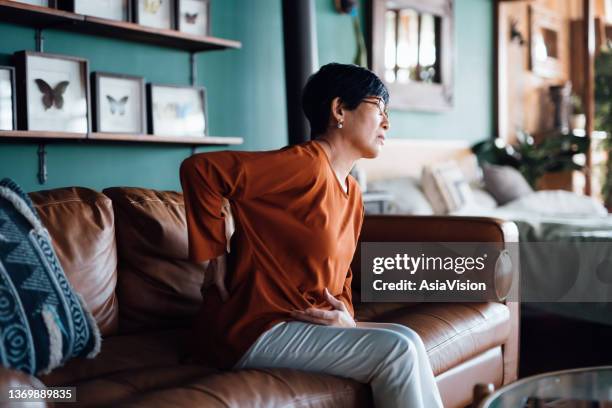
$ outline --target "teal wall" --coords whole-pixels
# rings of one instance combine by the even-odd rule
[[[223,0],[213,2],[212,29],[215,36],[242,41],[242,49],[197,54],[198,84],[207,87],[210,134],[217,136],[242,136],[245,140],[244,145],[234,148],[254,150],[278,148],[287,144],[282,33],[281,0]],[[191,148],[182,146],[99,143],[47,143],[48,182],[41,186],[37,180],[37,143],[0,143],[0,177],[12,177],[28,191],[76,185],[100,190],[110,186],[138,186],[160,189],[180,190],[178,171],[181,161],[191,153]],[[73,55],[89,59],[91,71],[105,71],[144,76],[147,81],[189,85],[189,54],[183,51],[57,30],[45,30],[45,52]],[[16,51],[24,49],[35,50],[34,29],[0,23],[0,65],[9,65],[11,55]],[[213,149],[199,147],[197,152]]]
[[[493,130],[493,44],[494,40],[493,23],[493,0],[455,0],[455,44],[456,62],[454,71],[455,83],[454,92],[455,100],[454,107],[449,111],[441,113],[408,112],[392,110],[390,115],[391,129],[388,136],[395,138],[456,139],[476,141],[491,137]],[[337,14],[331,0],[317,0],[317,28],[319,51],[319,61],[321,65],[332,62],[353,63],[356,50],[351,17]]]
[[[242,136],[246,142],[234,149],[257,150],[278,148],[287,144],[282,29],[281,0],[214,0],[212,8],[213,35],[242,41],[243,49],[198,54],[198,84],[207,87],[211,136]],[[28,191],[76,185],[98,189],[117,185],[179,190],[178,168],[182,160],[190,154],[190,148],[181,146],[98,143],[48,143],[47,150],[49,180],[44,186],[37,183],[37,145],[33,143],[12,143],[0,142],[0,177],[11,176]],[[391,111],[391,137],[480,140],[490,136],[492,129],[492,49],[493,43],[492,0],[455,0],[455,22],[457,60],[455,72],[455,106],[451,111],[440,114]],[[90,69],[144,76],[147,81],[174,84],[189,84],[189,56],[187,52],[117,40],[48,29],[45,33],[45,51],[80,56],[90,60]],[[335,14],[332,0],[316,0],[319,62],[352,62],[355,52],[355,44],[350,16]],[[0,65],[7,65],[13,52],[24,49],[34,50],[34,29],[0,23]],[[204,152],[214,148],[197,148]]]

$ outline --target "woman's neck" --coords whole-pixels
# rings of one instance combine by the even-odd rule
[[[345,187],[346,178],[355,164],[356,158],[352,153],[352,146],[349,145],[340,138],[331,136],[321,136],[314,140],[320,143],[327,155],[331,164],[333,170],[343,186]]]

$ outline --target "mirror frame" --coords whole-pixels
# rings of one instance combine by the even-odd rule
[[[455,59],[453,30],[454,24],[454,0],[391,0],[400,8],[410,8],[420,13],[429,13],[441,17],[441,50],[440,55],[441,83],[425,83],[413,82],[405,84],[389,83],[385,80],[384,54],[385,34],[385,14],[389,0],[370,0],[370,31],[370,45],[369,64],[371,68],[383,81],[388,88],[391,95],[390,102],[390,108],[400,110],[435,111],[433,112],[447,111],[453,107],[454,97],[454,78],[453,72]]]

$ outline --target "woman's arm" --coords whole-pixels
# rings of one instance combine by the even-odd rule
[[[180,178],[184,196],[189,242],[189,256],[192,261],[200,263],[216,258],[224,254],[227,246],[229,236],[226,223],[228,213],[224,209],[224,199],[237,200],[242,196],[244,184],[244,168],[243,161],[246,152],[219,152],[205,153],[194,155],[183,161],[180,168]]]

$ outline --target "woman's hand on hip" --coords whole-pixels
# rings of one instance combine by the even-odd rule
[[[334,307],[334,310],[328,310],[311,307],[303,311],[292,311],[291,314],[295,319],[307,322],[318,324],[342,327],[355,327],[356,324],[353,318],[350,314],[345,304],[331,295],[326,287],[324,293],[327,301]]]

